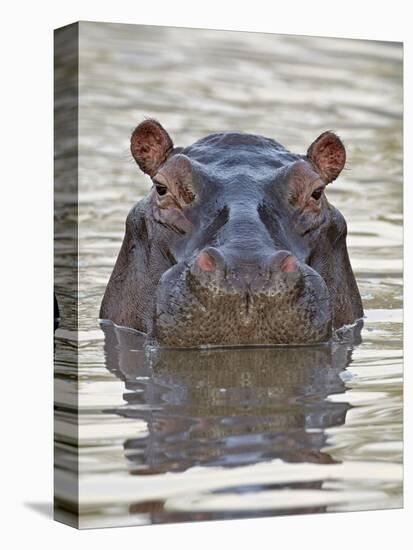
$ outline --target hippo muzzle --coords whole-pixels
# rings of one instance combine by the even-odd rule
[[[188,264],[176,265],[165,273],[160,280],[156,297],[156,312],[153,335],[163,345],[173,347],[193,347],[211,345],[233,346],[242,345],[284,345],[318,343],[330,340],[332,328],[332,313],[327,286],[321,276],[308,266],[301,264],[288,252],[282,250],[254,261],[245,257],[236,264],[227,262],[221,252],[213,247],[208,247],[195,256]]]

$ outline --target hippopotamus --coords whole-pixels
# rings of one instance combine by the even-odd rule
[[[131,136],[131,153],[139,168],[152,179],[152,187],[148,195],[133,206],[127,217],[124,239],[101,305],[100,318],[143,332],[162,346],[184,348],[211,346],[297,345],[328,342],[337,328],[354,323],[363,316],[362,302],[350,262],[346,244],[347,226],[344,217],[328,200],[325,192],[327,185],[335,181],[345,166],[346,152],[343,143],[335,133],[327,130],[313,141],[305,154],[294,154],[272,138],[237,131],[211,134],[186,147],[176,147],[168,133],[157,120],[147,119],[137,126]]]

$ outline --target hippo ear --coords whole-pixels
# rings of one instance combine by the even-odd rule
[[[320,174],[324,182],[328,184],[336,179],[345,165],[346,159],[346,152],[343,144],[337,135],[332,132],[328,131],[322,134],[312,143],[307,152],[307,157],[312,163]]]
[[[173,147],[173,143],[169,135],[163,127],[156,120],[148,119],[138,125],[131,135],[131,151],[132,155],[142,171],[150,176],[154,176],[161,165],[167,158]]]

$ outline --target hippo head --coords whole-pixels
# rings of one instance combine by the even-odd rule
[[[150,334],[162,345],[174,347],[195,347],[205,345],[277,345],[317,343],[330,340],[333,329],[353,322],[363,315],[361,300],[348,257],[346,245],[346,223],[339,211],[327,201],[325,187],[337,178],[344,166],[346,158],[345,147],[333,132],[324,132],[312,143],[305,155],[293,154],[271,138],[241,133],[220,133],[210,135],[185,148],[175,148],[166,130],[155,120],[146,120],[137,127],[131,136],[131,152],[141,170],[151,177],[153,186],[149,196],[135,205],[127,218],[125,238],[103,300],[100,316]]]

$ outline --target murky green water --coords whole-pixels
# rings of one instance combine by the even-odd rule
[[[59,504],[69,510],[75,508],[75,476],[79,468],[80,527],[88,527],[398,507],[402,505],[402,51],[400,45],[376,42],[133,26],[80,24],[79,201],[79,330],[78,337],[67,316],[68,291],[63,277],[55,280],[63,321],[56,333],[56,472]],[[149,190],[149,181],[137,169],[129,154],[129,132],[146,116],[158,118],[178,145],[186,145],[214,131],[236,130],[259,133],[276,139],[295,152],[303,152],[324,129],[336,130],[348,147],[348,168],[328,190],[328,198],[343,211],[349,226],[349,250],[367,314],[360,345],[340,344],[310,348],[143,353],[140,335],[106,325],[104,334],[97,322],[100,301],[123,237],[124,222],[130,207]],[[57,262],[73,261],[65,232],[65,210],[61,207],[55,253]],[[79,367],[73,363],[71,350],[80,347]],[[72,403],[78,390],[79,420]]]

